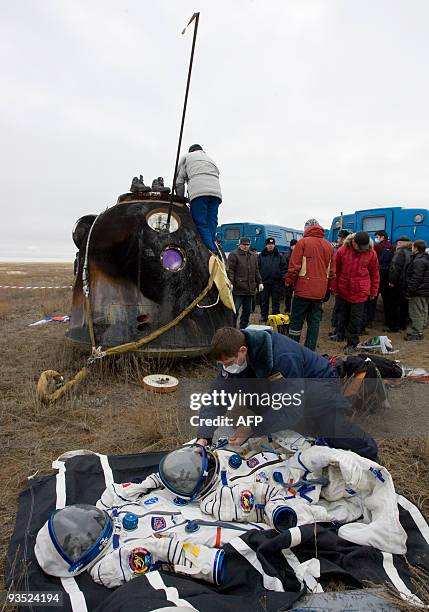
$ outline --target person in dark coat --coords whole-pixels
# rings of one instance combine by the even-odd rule
[[[229,439],[231,444],[241,445],[252,435],[265,435],[289,429],[318,438],[315,442],[336,448],[349,449],[371,459],[377,458],[377,445],[373,438],[349,420],[347,415],[351,406],[342,393],[340,383],[336,372],[327,359],[281,334],[266,330],[238,330],[234,328],[221,328],[214,334],[211,345],[211,354],[222,366],[212,390],[228,392],[235,391],[250,392],[255,402],[246,406],[255,414],[263,416],[263,423],[254,427],[238,427]],[[219,403],[205,404],[199,411],[200,425],[197,435],[199,443],[208,444],[216,428],[209,420],[224,414],[231,407],[228,399],[225,404]],[[275,393],[282,396],[286,403],[276,408],[272,402],[264,406],[257,403],[267,389],[272,399]],[[287,402],[289,393],[294,399],[293,405]],[[229,410],[228,415],[234,414]]]
[[[252,297],[252,300],[251,313],[254,313],[257,305],[260,306],[261,300],[261,294],[258,290]],[[250,247],[250,252],[254,254],[257,258],[259,254],[257,248],[253,247]]]
[[[389,269],[389,293],[387,305],[386,321],[389,331],[395,332],[407,329],[408,315],[408,301],[406,298],[406,272],[411,259],[412,241],[406,236],[401,236],[396,243],[396,248]]]
[[[388,233],[384,230],[380,230],[375,233],[374,250],[377,255],[379,266],[379,274],[380,278],[379,293],[382,297],[383,303],[385,324],[388,325],[389,312],[391,301],[391,292],[389,288],[389,269],[393,254],[393,248],[391,243],[388,238]],[[365,326],[371,326],[375,317],[378,296],[374,299],[368,299],[366,305],[361,333],[365,333]]]
[[[232,285],[232,290],[236,311],[233,320],[234,326],[236,325],[239,312],[241,308],[240,324],[240,328],[243,329],[248,325],[252,307],[252,299],[255,295],[256,290],[263,291],[263,286],[261,277],[259,272],[257,255],[250,251],[250,239],[247,237],[241,237],[238,249],[230,253],[228,257],[228,267],[227,272]]]
[[[426,242],[423,240],[416,240],[413,245],[411,258],[406,275],[406,293],[409,299],[409,316],[411,320],[411,332],[405,336],[405,340],[411,341],[418,340],[423,340],[423,330],[427,323],[428,319],[429,291],[429,253],[426,252]]]
[[[261,297],[261,321],[266,322],[268,318],[270,305],[270,298],[272,305],[272,314],[280,314],[280,287],[284,280],[287,270],[283,256],[275,245],[275,239],[268,237],[265,242],[265,247],[258,257],[258,265],[264,287]]]

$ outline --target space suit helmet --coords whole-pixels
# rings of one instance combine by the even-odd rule
[[[36,536],[35,552],[38,563],[47,574],[60,577],[68,577],[76,575],[87,569],[103,554],[110,541],[113,531],[112,519],[107,512],[92,505],[82,504],[75,504],[52,512],[48,520]]]
[[[186,445],[169,453],[162,458],[159,465],[159,475],[162,482],[166,488],[177,495],[181,498],[191,501],[202,496],[211,489],[219,469],[219,462],[216,455],[199,444]]]

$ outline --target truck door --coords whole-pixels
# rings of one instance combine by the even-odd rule
[[[385,230],[387,233],[390,239],[392,235],[393,223],[393,212],[391,208],[382,208],[378,209],[374,209],[359,211],[356,212],[356,226],[355,231],[365,231],[369,233],[373,239],[376,231]]]

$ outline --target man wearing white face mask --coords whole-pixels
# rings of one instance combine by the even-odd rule
[[[211,345],[211,354],[222,366],[218,377],[214,383],[212,392],[225,393],[228,399],[244,397],[245,392],[256,402],[243,405],[256,415],[263,416],[263,421],[260,426],[236,428],[235,435],[229,438],[230,444],[241,445],[252,435],[261,436],[288,429],[316,438],[318,443],[341,449],[348,449],[370,459],[377,460],[377,443],[366,433],[348,419],[349,403],[342,393],[337,375],[327,359],[281,334],[265,330],[240,330],[233,328],[220,328],[214,335]],[[226,404],[212,403],[201,408],[199,413],[200,423],[197,435],[199,444],[208,444],[216,428],[210,420],[225,414],[231,408]],[[283,404],[276,406],[272,403],[258,403],[258,398],[267,393],[282,397]],[[286,395],[294,398],[293,402],[286,402]]]

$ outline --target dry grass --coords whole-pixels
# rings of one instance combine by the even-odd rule
[[[0,302],[0,320],[5,320],[10,316],[13,314],[12,304],[8,301],[4,300]]]
[[[179,394],[158,395],[145,391],[140,383],[144,375],[154,372],[169,372],[182,380],[209,380],[213,378],[214,366],[204,359],[175,362],[163,360],[148,361],[134,354],[102,361],[92,367],[90,376],[74,392],[53,405],[42,406],[35,399],[35,388],[40,372],[54,368],[70,378],[84,365],[87,354],[64,338],[66,326],[61,324],[32,327],[27,326],[47,314],[69,314],[71,290],[0,290],[0,317],[2,329],[0,336],[0,351],[2,355],[0,370],[0,478],[3,485],[0,506],[3,524],[0,536],[1,561],[3,561],[14,524],[19,491],[24,487],[30,474],[49,472],[52,460],[67,450],[86,448],[105,454],[120,454],[173,448],[187,438],[178,416]],[[381,440],[381,458],[394,476],[398,491],[407,496],[429,515],[429,440],[416,439]],[[0,264],[0,284],[40,285],[67,285],[72,283],[72,266],[67,264]],[[403,344],[399,357],[410,365],[429,367],[428,343],[416,347]],[[325,340],[329,326],[328,311],[322,324],[319,351],[332,353],[338,351],[339,346]],[[24,272],[18,276],[7,275],[7,271]],[[427,393],[428,385],[420,385],[422,394]],[[408,477],[411,473],[419,475],[414,481]],[[412,419],[412,405],[408,417]]]
[[[406,612],[415,612],[422,609],[424,607],[429,608],[429,573],[415,567],[410,566],[411,579],[413,586],[413,591],[416,597],[420,602],[416,600],[411,600],[406,597],[401,598],[396,589],[395,590],[391,584],[386,584],[383,590],[383,595],[387,602],[389,603],[397,609]]]
[[[379,440],[380,454],[380,461],[393,475],[396,490],[401,494],[414,502],[427,517],[429,517],[429,439],[420,438],[418,439],[409,438],[402,440],[393,439],[385,440]]]

